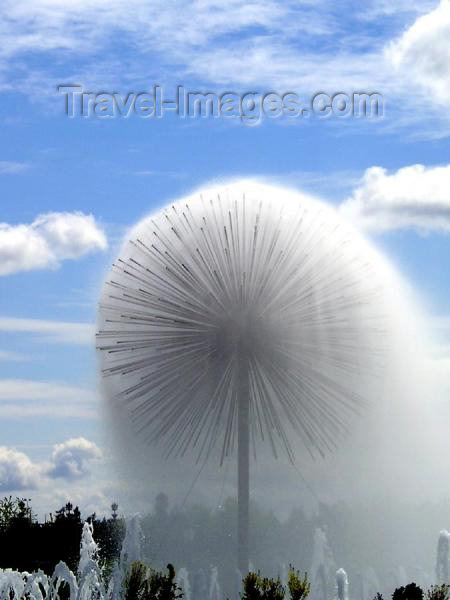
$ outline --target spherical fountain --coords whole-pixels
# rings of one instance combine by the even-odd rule
[[[380,284],[365,244],[330,208],[299,193],[247,181],[213,187],[173,203],[132,229],[106,281],[100,304],[98,343],[103,377],[114,380],[111,402],[124,408],[136,430],[147,442],[162,447],[166,456],[181,456],[193,451],[198,461],[215,458],[221,463],[233,456],[237,448],[239,568],[243,574],[249,568],[249,491],[251,454],[257,457],[259,444],[268,444],[276,458],[283,452],[289,461],[296,461],[293,439],[300,439],[305,451],[313,456],[326,454],[348,431],[353,415],[364,409],[365,397],[360,393],[378,368],[382,323]]]

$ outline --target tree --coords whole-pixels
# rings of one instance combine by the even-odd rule
[[[10,496],[0,501],[0,530],[5,530],[18,520],[21,521],[27,521],[32,522],[33,518],[32,511],[28,504],[29,499],[16,497],[14,499]]]
[[[393,592],[392,596],[392,600],[423,600],[423,590],[418,586],[414,582],[409,584],[398,588]]]

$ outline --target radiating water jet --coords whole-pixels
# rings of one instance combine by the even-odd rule
[[[339,220],[334,211],[303,195],[270,186],[245,182],[205,191],[172,204],[134,229],[113,267],[104,288],[100,306],[98,342],[103,376],[114,380],[113,402],[125,407],[137,430],[150,443],[162,446],[167,456],[182,456],[193,449],[200,461],[217,452],[221,463],[238,447],[239,565],[242,572],[248,569],[249,466],[251,447],[256,457],[258,443],[268,444],[276,458],[283,451],[292,463],[296,457],[291,440],[297,436],[311,456],[326,454],[347,433],[352,416],[363,408],[366,399],[358,393],[379,366],[380,302],[380,283],[363,242]]]

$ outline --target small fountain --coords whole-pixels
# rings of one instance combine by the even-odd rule
[[[126,570],[133,562],[140,561],[142,556],[142,543],[143,535],[140,523],[139,515],[135,515],[127,522],[125,536],[122,546],[120,557],[120,565],[122,570]]]
[[[439,584],[444,584],[448,583],[449,579],[449,560],[450,538],[450,533],[446,530],[442,530],[439,535],[437,550],[436,569],[436,579]]]
[[[287,566],[285,564],[281,564],[279,568],[279,577],[282,584],[286,587],[288,584],[288,580],[289,574]]]
[[[243,577],[239,569],[236,569],[235,590],[234,598],[236,599],[240,599],[243,591]]]
[[[348,577],[346,572],[342,567],[336,571],[336,590],[337,600],[348,600],[348,588],[349,586],[348,581]]]
[[[42,570],[38,570],[38,571],[28,576],[25,586],[24,592],[25,596],[30,600],[44,600],[48,596],[49,586],[49,582],[47,577]],[[0,593],[0,598],[2,597]]]
[[[376,573],[373,567],[367,567],[361,575],[361,600],[372,600],[380,590],[380,583]]]
[[[135,515],[127,521],[124,540],[123,541],[119,561],[114,566],[111,578],[108,585],[107,598],[113,600],[119,600],[122,596],[123,583],[130,566],[135,562],[141,560],[142,552],[142,540],[143,536],[140,521],[139,515]]]
[[[193,600],[204,600],[208,597],[208,593],[207,578],[203,569],[199,568],[194,575],[193,584]]]
[[[0,581],[0,598],[14,598],[14,600],[19,600],[24,594],[25,586],[24,575],[29,575],[17,572],[7,568],[6,570],[2,571]]]
[[[78,575],[79,589],[78,594],[79,600],[90,600],[93,598],[99,599],[105,597],[105,591],[103,585],[101,572],[98,561],[98,546],[93,537],[93,525],[85,521],[83,527],[80,550],[80,558],[78,568]]]
[[[414,581],[424,590],[426,590],[436,583],[435,579],[421,567],[418,566],[411,569],[409,573],[410,577],[409,576],[410,581]]]
[[[55,597],[59,599],[59,592],[61,585],[65,584],[68,586],[70,594],[70,600],[77,600],[79,596],[78,593],[79,590],[78,583],[75,576],[69,568],[64,562],[60,561],[56,566],[51,581],[51,590]]]
[[[182,589],[183,593],[183,600],[191,600],[191,591],[189,579],[189,574],[186,568],[182,567],[184,568],[180,568],[177,574],[176,579],[178,586]]]
[[[382,588],[383,596],[390,596],[393,590],[407,585],[412,582],[411,577],[409,577],[404,567],[400,565],[388,571],[384,579]],[[377,590],[380,591],[380,585]]]
[[[335,565],[332,552],[328,544],[325,532],[321,528],[317,528],[314,534],[312,563],[310,571],[311,579],[311,590],[312,600],[328,600],[333,596],[334,586]]]
[[[211,567],[211,573],[209,591],[209,600],[221,600],[222,596],[220,587],[218,579],[218,571],[217,567]]]

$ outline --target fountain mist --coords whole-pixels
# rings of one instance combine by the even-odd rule
[[[318,425],[313,418],[301,437],[295,437],[295,411],[321,410],[321,403],[301,405],[280,413],[278,425],[270,421],[277,394],[268,393],[264,404],[255,392],[252,410],[264,407],[252,433],[252,441],[258,449],[258,461],[252,466],[252,497],[284,516],[293,506],[340,501],[363,504],[380,521],[362,520],[352,535],[372,540],[373,555],[387,572],[392,564],[420,565],[424,556],[433,557],[435,531],[431,525],[422,554],[417,543],[413,543],[414,525],[405,510],[399,508],[396,526],[385,532],[393,541],[383,548],[380,507],[395,509],[405,499],[416,502],[444,496],[446,475],[441,457],[449,445],[444,438],[442,392],[428,352],[430,341],[418,303],[404,281],[381,254],[357,232],[343,222],[336,212],[316,199],[294,191],[247,181],[201,189],[205,204],[220,193],[227,208],[231,199],[245,193],[249,207],[252,198],[266,198],[277,215],[281,204],[288,207],[287,214],[291,216],[301,207],[306,225],[297,251],[317,266],[310,273],[317,281],[301,327],[302,319],[281,320],[277,308],[260,341],[257,327],[249,332],[254,345],[263,347],[282,332],[304,357],[304,374],[309,364],[320,365],[315,371],[328,374],[342,387],[341,398],[359,399],[352,406],[361,408],[360,398],[365,400],[368,408],[355,420],[349,420],[348,405],[333,404],[333,414],[327,410],[322,436],[308,438]],[[203,469],[191,497],[214,505],[222,486],[225,494],[234,495],[234,485],[225,479],[224,470],[202,460],[210,454],[226,462],[235,447],[235,409],[228,391],[233,388],[233,372],[224,370],[223,392],[214,397],[211,380],[205,379],[205,387],[199,393],[199,410],[191,417],[186,405],[192,387],[182,385],[175,375],[187,367],[184,356],[171,371],[170,363],[162,364],[165,389],[179,399],[173,422],[169,420],[171,403],[158,403],[151,389],[153,373],[147,381],[137,377],[146,360],[144,342],[138,346],[139,365],[130,351],[136,342],[130,331],[147,332],[122,298],[132,278],[124,273],[123,265],[117,270],[117,297],[107,300],[113,323],[105,329],[111,328],[111,339],[123,341],[124,353],[104,356],[103,367],[117,369],[121,382],[114,375],[104,382],[107,397],[130,396],[127,406],[112,406],[114,443],[130,485],[130,501],[152,498],[163,488],[175,502],[180,502]],[[132,409],[138,426],[144,425],[143,434],[164,442],[169,453],[184,454],[178,461],[164,458],[159,446],[149,450],[128,426]],[[169,209],[168,217],[147,218],[126,236],[128,240],[148,237],[153,219],[165,236],[174,218]],[[305,486],[291,466],[280,459],[274,467],[271,449],[260,443],[262,437],[273,440],[276,451],[284,450],[294,459],[309,485]],[[335,441],[337,433],[340,449],[319,462],[310,459],[304,451],[307,446],[314,452]],[[217,322],[220,344],[227,351],[234,343],[237,326],[229,332]],[[351,290],[356,305],[347,311],[339,302],[339,290]],[[202,221],[194,208],[199,192],[176,203],[175,207],[190,205],[196,220]],[[138,260],[142,250],[126,244],[121,254],[128,260]],[[317,322],[337,319],[332,330],[317,326]],[[201,327],[215,303],[210,300],[201,316]],[[216,399],[209,411],[200,401],[205,396]],[[275,285],[268,296],[276,306],[279,290]],[[285,240],[295,223],[293,216],[287,219]],[[323,385],[318,376],[310,380],[313,389]],[[213,354],[208,366],[218,379]],[[271,263],[261,258],[259,269],[263,272]],[[134,297],[146,302],[138,293],[139,284],[134,283]],[[334,260],[327,268],[320,260],[331,256]],[[247,228],[256,214],[248,211]],[[213,353],[215,338],[207,341]],[[312,231],[313,245],[305,243]],[[433,568],[427,557],[426,571]],[[179,336],[170,343],[183,343]],[[292,285],[301,283],[292,275]],[[151,420],[150,430],[146,427],[146,418]],[[119,310],[126,319],[116,318]],[[174,270],[174,279],[183,273]],[[252,389],[258,389],[255,376]],[[200,453],[201,466],[195,465]],[[316,325],[307,326],[312,317]],[[199,357],[192,351],[192,361]],[[404,560],[395,558],[404,553]]]

